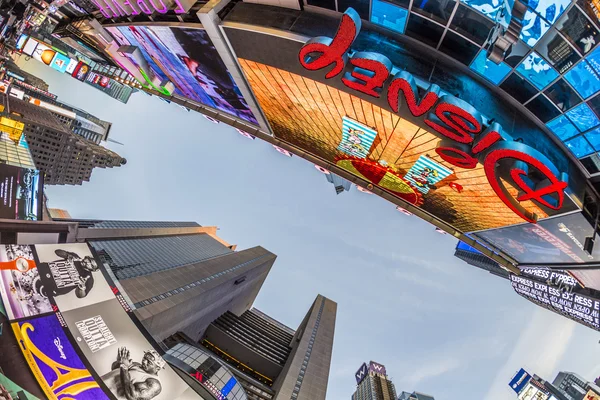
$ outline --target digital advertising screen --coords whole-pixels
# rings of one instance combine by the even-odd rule
[[[15,46],[16,50],[22,50],[29,37],[28,35],[22,34],[18,39]]]
[[[582,199],[585,178],[560,147],[518,108],[505,103],[492,89],[452,66],[429,60],[404,43],[385,37],[361,25],[359,15],[350,8],[336,21],[315,22],[306,28],[294,25],[293,33],[310,37],[307,41],[290,40],[286,24],[281,32],[271,28],[268,33],[239,28],[224,21],[223,30],[237,57],[242,70],[276,137],[299,150],[304,151],[352,174],[396,197],[401,205],[405,203],[418,207],[461,232],[466,233],[527,223],[533,226],[546,218],[579,210],[576,200]],[[536,70],[546,71],[546,67],[532,60],[525,68],[531,77]],[[252,23],[239,16],[235,23]]]
[[[32,56],[38,44],[38,42],[32,38],[28,39],[30,40],[27,40],[22,49],[22,52],[27,55]]]
[[[67,66],[65,70],[65,73],[70,74],[72,74],[75,69],[79,63],[79,61],[75,59],[69,59],[69,64],[68,62]]]
[[[51,63],[50,62],[50,67],[64,74],[67,70],[67,68],[73,60],[70,58],[60,53],[56,52],[56,53]]]
[[[79,61],[79,62],[72,72],[72,76],[77,79],[81,81],[85,81],[90,71],[90,67],[86,64],[81,61]]]
[[[238,117],[250,123],[257,124],[256,120],[237,86],[217,52],[208,35],[204,30],[191,28],[154,26],[122,26],[106,28],[120,45],[132,45],[140,48],[147,62],[157,76],[164,76],[174,84],[176,89],[175,94]]]
[[[49,66],[52,62],[57,52],[45,44],[40,42],[38,42],[37,46],[33,52],[32,57],[37,60]]]
[[[31,169],[27,169],[5,164],[0,164],[0,218],[18,220],[36,220],[41,219],[42,213],[43,179],[40,175],[39,171]]]

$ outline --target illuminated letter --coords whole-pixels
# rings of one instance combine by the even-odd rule
[[[460,143],[470,143],[474,140],[472,134],[476,134],[480,132],[482,128],[482,120],[479,112],[466,102],[449,95],[443,95],[434,112],[430,112],[424,122],[434,130],[439,133],[447,137]]]
[[[124,6],[128,6],[131,10],[131,12],[127,15],[139,15],[140,12],[138,11],[134,5],[134,4],[131,3],[130,0],[122,0],[123,7]]]
[[[123,8],[123,7],[119,2],[119,0],[108,0],[111,1],[114,7],[114,8],[119,15],[120,16],[126,16],[130,14]]]
[[[376,53],[368,52],[357,52],[350,58],[350,63],[355,67],[351,73],[346,73],[342,81],[347,87],[378,98],[380,97],[380,92],[384,82],[388,78],[393,66],[390,60],[384,56]]]
[[[112,11],[113,10],[108,7],[105,8],[105,7],[101,5],[104,2],[101,0],[92,0],[93,2],[101,13],[102,13],[105,18],[111,18],[117,15],[113,15],[113,13],[108,13],[108,11]]]
[[[149,7],[144,0],[137,0],[137,5],[140,7],[141,11],[148,15],[151,15],[152,13],[152,12]]]
[[[480,135],[474,140],[472,150],[473,154],[477,154],[481,153],[480,156],[485,154],[481,152],[490,148],[494,144],[499,141],[505,140],[512,141],[512,138],[505,134],[500,124],[494,122]]]
[[[302,47],[299,53],[299,60],[303,67],[312,71],[318,70],[334,64],[334,68],[324,76],[328,79],[334,77],[339,74],[343,70],[348,57],[347,52],[359,33],[361,26],[361,21],[359,16],[354,9],[348,8],[342,17],[337,33],[333,39],[322,36],[311,39]]]
[[[413,116],[417,117],[423,115],[431,109],[439,97],[439,87],[434,84],[431,85],[422,99],[418,100],[418,88],[412,75],[404,70],[395,75],[388,89],[388,104],[396,114],[400,108],[400,91],[402,91],[404,100]]]
[[[168,7],[166,6],[162,0],[158,0],[158,1],[162,6],[162,8],[158,8],[153,0],[150,0],[153,6],[156,11],[162,14],[164,14],[168,12]]]
[[[567,186],[567,174],[560,174],[551,161],[538,151],[522,143],[502,141],[492,146],[483,163],[487,179],[499,198],[514,212],[526,221],[534,223],[537,221],[537,215],[525,209],[519,202],[531,200],[551,209],[558,210],[562,207],[564,199],[564,190]],[[520,191],[516,200],[504,185],[503,179]],[[540,174],[546,179],[540,180],[533,177]],[[535,168],[535,172],[530,171],[531,167]]]
[[[174,10],[175,13],[180,14],[188,12],[183,8],[183,7],[179,0],[175,0],[173,1],[177,4],[177,8],[175,9]]]
[[[469,147],[466,145],[462,145],[451,142],[446,139],[441,141],[440,145],[435,150],[438,155],[445,161],[457,167],[468,169],[472,169],[477,166],[478,160],[469,154]]]

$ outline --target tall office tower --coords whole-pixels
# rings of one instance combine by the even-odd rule
[[[417,392],[409,393],[410,392],[405,392],[403,391],[400,395],[398,399],[399,400],[435,400],[433,396]]]
[[[343,192],[344,191],[349,191],[351,187],[351,182],[335,174],[331,173],[325,175],[328,182],[332,183],[334,185],[336,193],[339,194]]]
[[[555,378],[552,384],[557,387],[568,400],[584,400],[589,387],[590,383],[580,376],[574,373],[561,371]]]
[[[176,332],[182,332],[198,342],[207,326],[227,311],[239,316],[251,306],[276,258],[274,254],[259,246],[241,251],[234,251],[235,247],[218,238],[216,227],[203,227],[193,222],[56,220],[55,221],[77,223],[77,240],[88,242],[95,250],[138,318],[156,340],[160,342]]]
[[[387,378],[386,370],[384,366],[373,361],[370,361],[369,365],[363,363],[355,375],[357,382],[357,387],[355,392],[352,396],[352,400],[396,400],[396,392],[394,384]]]
[[[252,309],[239,314],[228,312],[215,319],[206,330],[201,341],[202,346],[228,364],[231,370],[245,389],[250,400],[325,400],[326,394],[333,343],[337,304],[319,294],[297,329],[293,330],[256,309]]]
[[[509,280],[509,273],[496,262],[483,254],[474,248],[463,242],[459,241],[456,248],[454,256],[473,266],[486,270],[490,273]]]
[[[94,168],[109,168],[116,167],[126,164],[126,160],[113,151],[81,137],[72,132],[48,110],[15,98],[2,95],[5,113],[10,113],[10,117],[17,119],[25,124],[24,133],[37,168],[45,172],[45,183],[52,185],[65,184],[80,185],[85,181],[89,181]]]

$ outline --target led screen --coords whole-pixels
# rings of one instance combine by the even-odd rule
[[[46,45],[38,41],[38,45],[32,55],[33,58],[47,65],[50,65],[55,57],[56,51],[52,49]]]
[[[586,156],[594,152],[593,147],[589,144],[584,136],[579,136],[565,142],[567,147],[577,158],[581,158]]]
[[[38,44],[38,42],[31,38],[30,38],[25,44],[22,50],[23,53],[31,56],[35,50]]]
[[[5,164],[0,164],[0,218],[18,220],[36,220],[41,219],[42,211],[43,179],[40,175],[39,171],[31,169],[27,169]]]
[[[70,60],[66,68],[65,72],[71,75],[79,63],[78,61],[74,59],[70,59]]]
[[[583,103],[578,106],[568,111],[566,114],[576,127],[582,132],[597,126],[600,122],[600,121],[594,112],[590,109],[588,105]]]
[[[544,60],[540,56],[535,53],[531,53],[516,69],[522,76],[539,89],[542,90],[558,77],[558,73]]]
[[[156,71],[159,76],[166,76],[176,87],[176,94],[236,116],[249,122],[256,124],[257,122],[232,78],[205,31],[200,29],[155,26],[151,27],[136,26],[109,28],[109,31],[119,30],[120,34],[115,34],[115,39],[122,45],[133,45],[143,49],[143,53],[146,60]]]
[[[583,98],[588,98],[600,90],[600,79],[598,75],[587,62],[582,61],[565,74],[565,78]]]
[[[87,77],[89,72],[90,72],[90,67],[86,64],[80,61],[75,68],[72,73],[72,76],[81,81],[85,81],[86,77]]]
[[[481,51],[477,57],[473,61],[470,66],[470,68],[485,78],[496,84],[498,84],[507,76],[511,69],[508,65],[503,62],[497,64],[489,60],[486,55],[486,51]]]
[[[68,57],[63,55],[63,54],[56,52],[55,56],[50,65],[52,68],[64,74],[67,70],[67,68],[73,60]]]
[[[21,350],[30,368],[48,399],[55,400],[61,399],[92,400],[103,400],[108,398],[87,369],[71,344],[56,315],[52,314],[46,316],[24,321],[12,323],[12,329],[16,338],[21,345]]]
[[[407,10],[396,5],[382,0],[374,0],[372,4],[371,22],[375,23],[397,32],[404,33],[405,29],[406,21],[408,17],[408,12]]]
[[[495,20],[498,13],[502,8],[504,4],[504,0],[461,0],[461,2],[475,9],[488,17],[493,20]]]
[[[29,37],[27,35],[23,34],[18,38],[15,48],[18,50],[21,50],[25,44],[25,43]]]
[[[562,115],[547,123],[548,128],[558,137],[563,141],[568,139],[578,134],[579,133],[577,129],[569,119],[564,115]]]
[[[523,20],[523,26],[521,32],[520,39],[524,41],[529,46],[533,47],[548,30],[551,26],[537,14],[531,11],[527,11]]]

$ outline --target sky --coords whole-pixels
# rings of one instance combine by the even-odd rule
[[[261,140],[250,141],[225,124],[213,124],[200,115],[142,93],[135,93],[126,106],[93,88],[36,61],[22,59],[17,63],[46,81],[57,98],[113,123],[111,137],[124,145],[108,143],[108,147],[129,160],[124,167],[94,170],[91,181],[79,186],[47,186],[50,207],[67,209],[74,218],[189,221],[219,226],[219,236],[242,249],[261,245],[278,256],[254,306],[292,328],[298,325],[319,293],[338,303],[334,343],[327,400],[349,399],[356,388],[354,374],[362,363],[372,360],[384,365],[398,392],[415,391],[431,394],[438,400],[500,400],[517,398],[507,383],[521,367],[551,382],[560,370],[573,371],[592,381],[600,375],[600,336],[594,331],[537,306],[515,294],[509,282],[454,258],[455,238],[435,232],[435,227],[415,216],[407,216],[395,210],[394,205],[378,197],[352,189],[339,195],[312,164],[298,157],[286,158]]]

